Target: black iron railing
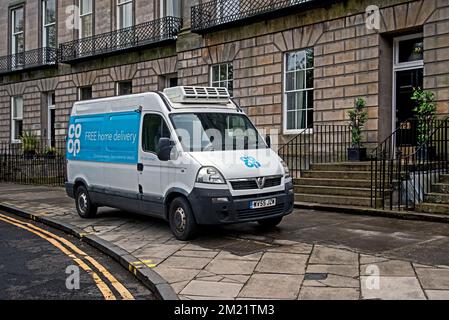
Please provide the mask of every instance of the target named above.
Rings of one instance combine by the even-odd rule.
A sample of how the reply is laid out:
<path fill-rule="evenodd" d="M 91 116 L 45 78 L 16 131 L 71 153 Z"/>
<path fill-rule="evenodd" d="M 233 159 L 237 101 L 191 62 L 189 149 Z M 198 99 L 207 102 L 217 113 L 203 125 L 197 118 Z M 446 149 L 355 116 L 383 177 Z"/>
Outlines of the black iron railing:
<path fill-rule="evenodd" d="M 0 57 L 0 73 L 7 73 L 32 68 L 49 65 L 56 65 L 58 61 L 58 50 L 55 48 L 44 47 L 46 48 L 40 48 L 11 55 Z"/>
<path fill-rule="evenodd" d="M 60 60 L 63 62 L 69 62 L 75 60 L 114 52 L 169 40 L 175 40 L 181 28 L 182 20 L 176 17 L 165 17 L 160 19 L 121 29 L 61 44 L 60 47 Z"/>
<path fill-rule="evenodd" d="M 372 207 L 393 210 L 414 210 L 416 205 L 422 202 L 425 194 L 429 192 L 432 184 L 438 182 L 442 174 L 448 173 L 449 167 L 449 118 L 433 120 L 427 124 L 427 134 L 421 136 L 418 128 L 420 124 L 418 120 L 410 120 L 405 122 L 373 151 L 371 155 L 371 191 Z"/>
<path fill-rule="evenodd" d="M 192 7 L 191 11 L 192 31 L 199 31 L 215 27 L 216 26 L 230 23 L 236 21 L 249 18 L 279 10 L 301 5 L 316 3 L 316 0 L 215 0 Z"/>
<path fill-rule="evenodd" d="M 20 143 L 0 142 L 0 182 L 6 182 L 23 184 L 47 185 L 52 186 L 63 186 L 66 180 L 66 163 L 65 152 L 66 144 L 65 140 L 54 140 L 52 141 L 46 140 L 29 142 L 25 144 Z"/>
<path fill-rule="evenodd" d="M 349 125 L 314 125 L 293 138 L 286 144 L 279 149 L 278 154 L 288 165 L 293 178 L 299 178 L 303 172 L 309 170 L 311 164 L 330 163 L 337 163 L 346 162 L 348 159 L 347 149 L 351 147 L 351 130 Z"/>

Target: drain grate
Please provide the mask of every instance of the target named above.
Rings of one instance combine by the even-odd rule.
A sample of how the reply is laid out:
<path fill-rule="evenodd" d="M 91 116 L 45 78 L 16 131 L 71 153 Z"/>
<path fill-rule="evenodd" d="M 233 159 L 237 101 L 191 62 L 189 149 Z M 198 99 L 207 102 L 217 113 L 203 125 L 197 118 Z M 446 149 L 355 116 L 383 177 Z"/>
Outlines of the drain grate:
<path fill-rule="evenodd" d="M 326 280 L 328 278 L 328 274 L 326 273 L 308 273 L 304 275 L 304 280 L 309 281 L 315 281 Z"/>

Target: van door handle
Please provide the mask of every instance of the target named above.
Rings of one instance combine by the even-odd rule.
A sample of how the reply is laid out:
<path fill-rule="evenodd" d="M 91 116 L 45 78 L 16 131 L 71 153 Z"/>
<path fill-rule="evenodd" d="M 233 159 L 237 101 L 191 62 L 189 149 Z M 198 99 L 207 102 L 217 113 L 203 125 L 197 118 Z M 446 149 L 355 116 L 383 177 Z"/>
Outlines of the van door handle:
<path fill-rule="evenodd" d="M 144 168 L 144 165 L 142 163 L 138 163 L 137 165 L 137 169 L 139 172 L 143 172 Z"/>

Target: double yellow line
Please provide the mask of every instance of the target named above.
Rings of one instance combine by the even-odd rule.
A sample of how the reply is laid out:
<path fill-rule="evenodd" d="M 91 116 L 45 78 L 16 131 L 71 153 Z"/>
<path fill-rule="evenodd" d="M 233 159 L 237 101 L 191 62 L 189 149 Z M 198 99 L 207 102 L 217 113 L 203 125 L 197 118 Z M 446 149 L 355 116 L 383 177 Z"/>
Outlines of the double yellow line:
<path fill-rule="evenodd" d="M 28 223 L 0 214 L 0 221 L 1 221 L 11 224 L 28 231 L 46 240 L 73 260 L 92 277 L 96 285 L 106 300 L 116 300 L 116 297 L 110 288 L 97 273 L 101 274 L 111 284 L 124 300 L 134 300 L 134 297 L 107 269 L 93 258 L 84 252 L 68 240 L 43 229 Z M 91 266 L 96 270 L 94 271 L 85 261 L 89 262 Z"/>

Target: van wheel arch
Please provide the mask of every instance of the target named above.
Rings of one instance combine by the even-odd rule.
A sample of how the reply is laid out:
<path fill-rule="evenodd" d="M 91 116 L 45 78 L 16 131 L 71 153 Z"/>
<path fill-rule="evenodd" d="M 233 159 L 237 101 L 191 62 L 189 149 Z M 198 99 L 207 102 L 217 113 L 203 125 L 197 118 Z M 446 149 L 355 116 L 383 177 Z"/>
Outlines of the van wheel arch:
<path fill-rule="evenodd" d="M 186 193 L 180 190 L 172 190 L 167 193 L 167 194 L 164 201 L 164 217 L 168 222 L 169 216 L 169 212 L 171 203 L 175 198 L 180 197 L 184 198 L 190 205 L 190 202 Z"/>
<path fill-rule="evenodd" d="M 87 190 L 87 185 L 83 180 L 79 179 L 75 181 L 74 187 L 73 190 L 75 194 L 76 192 L 76 191 L 79 187 L 84 186 Z"/>

